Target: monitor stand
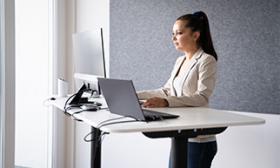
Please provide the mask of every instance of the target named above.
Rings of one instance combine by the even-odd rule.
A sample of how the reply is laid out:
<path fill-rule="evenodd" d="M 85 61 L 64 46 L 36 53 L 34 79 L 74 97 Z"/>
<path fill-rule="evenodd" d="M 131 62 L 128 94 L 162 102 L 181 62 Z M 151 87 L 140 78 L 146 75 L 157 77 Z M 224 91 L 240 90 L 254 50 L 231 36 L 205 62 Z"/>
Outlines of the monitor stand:
<path fill-rule="evenodd" d="M 102 104 L 98 102 L 94 101 L 94 98 L 97 98 L 101 96 L 97 93 L 99 92 L 95 90 L 87 90 L 87 88 L 85 84 L 83 84 L 83 85 L 76 94 L 73 98 L 69 104 L 71 106 L 79 106 L 86 105 L 86 104 L 90 106 L 102 106 Z M 87 94 L 87 96 L 85 97 L 81 97 L 85 94 Z"/>

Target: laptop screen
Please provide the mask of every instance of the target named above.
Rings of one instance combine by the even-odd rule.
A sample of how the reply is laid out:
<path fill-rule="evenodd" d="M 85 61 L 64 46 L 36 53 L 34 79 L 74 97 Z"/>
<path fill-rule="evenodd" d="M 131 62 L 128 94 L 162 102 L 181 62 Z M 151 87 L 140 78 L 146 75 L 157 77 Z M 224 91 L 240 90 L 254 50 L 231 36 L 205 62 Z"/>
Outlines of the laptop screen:
<path fill-rule="evenodd" d="M 111 79 L 98 78 L 98 81 L 102 91 L 103 95 L 106 100 L 108 106 L 111 113 L 114 113 L 119 115 L 126 116 L 134 118 L 138 120 L 145 120 L 145 118 L 140 105 L 139 102 L 135 89 L 131 80 L 127 80 Z"/>

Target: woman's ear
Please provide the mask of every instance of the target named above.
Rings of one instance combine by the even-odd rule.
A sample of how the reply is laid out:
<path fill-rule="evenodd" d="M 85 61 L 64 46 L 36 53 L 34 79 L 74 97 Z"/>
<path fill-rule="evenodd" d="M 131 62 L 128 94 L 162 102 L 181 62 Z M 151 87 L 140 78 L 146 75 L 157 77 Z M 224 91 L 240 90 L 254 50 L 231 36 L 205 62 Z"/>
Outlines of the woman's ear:
<path fill-rule="evenodd" d="M 197 42 L 200 36 L 200 32 L 199 31 L 195 31 L 194 33 L 193 31 L 193 37 L 194 41 L 196 41 Z"/>

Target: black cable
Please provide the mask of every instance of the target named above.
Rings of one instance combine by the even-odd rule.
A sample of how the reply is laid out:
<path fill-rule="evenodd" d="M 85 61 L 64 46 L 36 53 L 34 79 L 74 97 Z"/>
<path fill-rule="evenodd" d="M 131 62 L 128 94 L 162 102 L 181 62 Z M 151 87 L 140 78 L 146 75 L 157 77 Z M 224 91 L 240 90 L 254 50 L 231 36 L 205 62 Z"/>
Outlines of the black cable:
<path fill-rule="evenodd" d="M 71 106 L 67 107 L 67 105 L 71 98 L 77 95 L 77 93 L 76 93 L 72 95 L 66 100 L 66 101 L 64 105 L 64 114 L 71 117 L 75 120 L 78 121 L 83 121 L 79 119 L 78 119 L 73 116 L 73 114 L 69 114 L 68 111 L 69 110 L 73 108 L 74 107 L 80 107 L 78 106 Z"/>
<path fill-rule="evenodd" d="M 85 142 L 92 142 L 94 140 L 92 139 L 88 140 L 87 137 L 95 132 L 93 131 L 89 132 L 88 134 L 86 134 L 84 138 L 83 138 Z"/>
<path fill-rule="evenodd" d="M 68 103 L 71 99 L 72 98 L 78 94 L 76 93 L 72 95 L 66 100 L 66 101 L 64 105 L 64 113 L 68 115 L 70 115 L 66 112 L 69 110 L 74 107 L 80 107 L 80 105 L 79 104 L 75 105 L 70 105 L 72 106 L 67 107 Z M 91 89 L 87 89 L 85 91 L 89 90 Z M 71 117 L 73 114 L 71 115 L 70 113 Z"/>
<path fill-rule="evenodd" d="M 93 131 L 89 132 L 84 138 L 84 141 L 87 142 L 89 142 L 102 143 L 103 139 L 103 138 L 106 134 L 110 134 L 108 132 L 104 132 L 102 133 L 98 136 L 88 140 L 87 138 L 88 136 L 93 134 L 93 136 L 95 132 Z M 127 117 L 117 117 L 119 118 L 109 119 L 101 122 L 100 124 L 97 125 L 102 125 L 94 129 L 99 129 L 99 131 L 101 131 L 100 129 L 101 127 L 106 125 L 110 125 L 122 123 L 131 122 L 138 122 L 141 120 L 136 120 L 122 121 L 107 123 L 104 122 L 106 122 L 118 119 L 125 118 Z M 95 159 L 95 157 L 97 150 L 98 146 L 95 146 L 95 148 L 92 154 L 93 155 L 92 158 Z M 104 123 L 106 124 L 101 124 L 101 123 Z"/>
<path fill-rule="evenodd" d="M 64 109 L 65 109 L 67 105 L 71 98 L 77 95 L 79 93 L 76 93 L 72 95 L 66 100 L 64 107 Z M 87 92 L 88 91 L 92 89 L 86 89 L 82 92 Z"/>
<path fill-rule="evenodd" d="M 106 123 L 98 127 L 99 129 L 104 126 L 110 125 L 123 123 L 134 122 L 144 122 L 140 120 L 130 120 L 128 121 L 120 121 L 108 123 Z"/>
<path fill-rule="evenodd" d="M 123 116 L 122 117 L 114 118 L 105 120 L 99 123 L 96 127 L 96 128 L 100 128 L 98 127 L 104 123 L 111 121 L 120 119 L 125 118 L 127 117 Z"/>
<path fill-rule="evenodd" d="M 123 117 L 114 118 L 105 120 L 99 123 L 97 127 L 92 131 L 87 134 L 84 138 L 84 141 L 87 142 L 97 143 L 97 145 L 95 144 L 91 144 L 96 146 L 93 147 L 95 147 L 93 152 L 92 154 L 92 158 L 95 159 L 97 150 L 99 146 L 98 145 L 102 143 L 103 139 L 103 138 L 106 134 L 110 134 L 108 132 L 104 132 L 97 136 L 96 137 L 95 134 L 97 132 L 94 132 L 95 130 L 100 131 L 101 131 L 100 128 L 106 125 L 118 124 L 122 123 L 131 122 L 137 122 L 141 121 L 136 119 L 137 118 L 133 118 L 136 120 L 122 121 L 114 122 L 107 123 L 107 122 L 119 119 L 125 118 L 128 116 L 121 116 Z M 92 139 L 88 139 L 86 138 L 90 135 L 92 135 L 95 137 L 90 138 Z"/>
<path fill-rule="evenodd" d="M 91 142 L 95 140 L 93 139 L 88 139 L 86 138 L 94 133 L 94 131 L 92 131 L 90 132 L 84 137 L 84 141 L 87 142 Z M 99 140 L 97 141 L 98 143 L 101 139 L 101 137 L 107 134 L 110 134 L 108 132 L 104 132 L 97 138 L 95 138 Z"/>
<path fill-rule="evenodd" d="M 84 138 L 84 141 L 87 142 L 94 142 L 98 144 L 102 144 L 103 138 L 106 134 L 110 134 L 108 132 L 104 132 L 100 134 L 100 135 L 89 140 L 87 138 L 88 136 L 93 134 L 93 136 L 95 132 L 93 131 L 91 131 L 91 132 L 87 134 Z M 130 120 L 128 121 L 122 121 L 114 122 L 102 124 L 102 125 L 95 129 L 99 129 L 99 131 L 101 131 L 100 129 L 102 126 L 116 124 L 130 122 L 137 122 L 141 120 Z M 92 158 L 95 159 L 97 150 L 99 146 L 97 145 L 96 144 L 94 150 L 92 154 L 93 155 Z M 112 120 L 111 121 L 114 119 L 109 119 L 102 122 L 108 122 L 108 120 Z M 122 118 L 126 118 L 124 117 L 119 117 L 118 119 Z M 117 119 L 116 117 L 115 119 Z M 98 125 L 100 125 L 99 123 Z"/>
<path fill-rule="evenodd" d="M 92 157 L 94 161 L 96 156 L 96 155 L 98 147 L 100 147 L 99 144 L 99 143 L 102 144 L 103 138 L 106 134 L 110 134 L 106 132 L 104 132 L 99 135 L 98 134 L 99 131 L 101 131 L 94 128 L 94 131 L 91 132 L 84 137 L 84 140 L 87 142 L 91 142 L 92 144 L 90 145 L 94 145 L 94 150 L 93 148 L 91 159 Z M 87 140 L 86 137 L 92 134 L 93 134 L 93 138 L 91 140 Z M 97 134 L 98 136 L 94 135 Z M 96 131 L 98 132 L 94 132 L 95 131 Z"/>
<path fill-rule="evenodd" d="M 66 109 L 67 105 L 71 98 L 77 95 L 77 93 L 76 93 L 72 95 L 66 100 L 66 101 L 64 105 L 64 111 L 67 113 Z"/>
<path fill-rule="evenodd" d="M 122 117 L 114 118 L 106 120 L 103 121 L 98 124 L 96 128 L 98 128 L 100 124 L 110 121 L 117 120 L 117 119 L 126 118 L 124 116 Z M 92 131 L 90 132 L 84 137 L 84 141 L 89 142 L 94 141 L 91 139 L 92 140 L 87 140 L 87 137 L 95 132 Z"/>
<path fill-rule="evenodd" d="M 71 114 L 67 112 L 69 111 L 67 110 L 71 110 L 73 108 L 80 108 L 80 106 L 71 106 L 67 107 L 67 102 L 65 107 L 64 105 L 64 111 L 65 115 L 72 117 L 74 120 L 82 122 L 83 121 L 79 119 L 74 116 L 76 114 L 83 112 L 84 110 L 77 111 Z M 72 96 L 73 98 L 73 95 L 69 97 L 66 102 L 70 100 L 71 98 Z"/>
<path fill-rule="evenodd" d="M 85 111 L 86 110 L 81 110 L 77 111 L 71 114 L 71 116 L 74 120 L 78 121 L 83 122 L 83 120 L 79 119 L 74 116 L 76 114 L 78 114 Z"/>
<path fill-rule="evenodd" d="M 139 121 L 135 118 L 134 118 L 135 120 L 124 121 L 120 121 L 116 122 L 106 123 L 107 122 L 120 119 L 124 118 L 128 118 L 125 116 L 121 116 L 123 117 L 119 117 L 105 120 L 99 123 L 96 127 L 96 129 L 100 129 L 102 127 L 106 125 L 116 124 L 130 122 L 136 122 Z M 92 130 L 91 132 L 90 132 L 84 137 L 84 141 L 89 142 L 93 141 L 92 139 L 90 140 L 87 139 L 88 136 L 94 133 Z"/>
<path fill-rule="evenodd" d="M 86 110 L 81 109 L 83 110 L 76 111 L 71 114 L 72 117 L 73 115 L 73 118 L 75 114 L 78 114 L 85 111 Z"/>

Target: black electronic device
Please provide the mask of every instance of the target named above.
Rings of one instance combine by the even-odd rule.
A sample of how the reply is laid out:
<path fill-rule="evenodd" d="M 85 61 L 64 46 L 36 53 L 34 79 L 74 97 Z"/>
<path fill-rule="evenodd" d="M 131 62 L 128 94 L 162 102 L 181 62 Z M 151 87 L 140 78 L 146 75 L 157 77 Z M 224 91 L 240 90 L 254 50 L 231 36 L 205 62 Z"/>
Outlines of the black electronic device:
<path fill-rule="evenodd" d="M 87 98 L 82 98 L 82 96 L 84 92 L 84 90 L 85 92 L 87 88 L 85 84 L 82 85 L 82 86 L 70 102 L 69 105 L 77 105 L 83 103 L 87 103 Z"/>
<path fill-rule="evenodd" d="M 86 97 L 82 97 L 83 93 L 87 91 L 88 89 L 86 85 L 84 83 L 81 88 L 79 90 L 75 95 L 71 101 L 70 100 L 69 106 L 71 106 L 80 107 L 84 105 L 84 107 L 87 106 L 90 108 L 93 108 L 94 106 L 99 107 L 97 106 L 102 106 L 102 103 L 101 103 L 94 101 L 88 101 L 88 98 Z"/>
<path fill-rule="evenodd" d="M 80 106 L 81 109 L 85 111 L 96 111 L 100 109 L 100 107 L 94 104 L 84 104 Z"/>

